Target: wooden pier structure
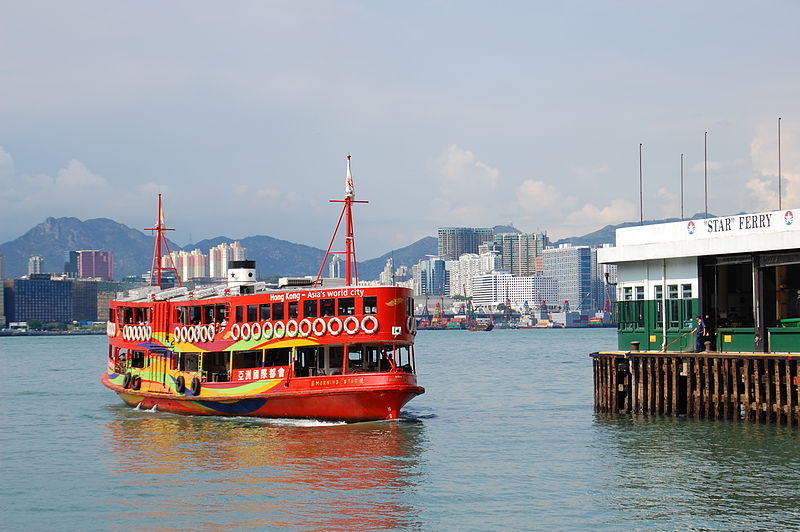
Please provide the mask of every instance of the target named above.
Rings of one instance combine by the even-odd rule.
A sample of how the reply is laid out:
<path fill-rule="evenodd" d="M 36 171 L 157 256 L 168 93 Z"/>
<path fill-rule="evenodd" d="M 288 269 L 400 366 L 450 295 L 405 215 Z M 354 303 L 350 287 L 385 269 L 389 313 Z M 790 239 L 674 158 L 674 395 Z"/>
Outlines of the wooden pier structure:
<path fill-rule="evenodd" d="M 800 426 L 799 355 L 784 354 L 709 352 L 687 353 L 642 351 L 592 352 L 594 379 L 594 403 L 596 412 L 627 414 L 660 415 L 701 419 L 739 419 L 752 422 L 781 424 Z"/>

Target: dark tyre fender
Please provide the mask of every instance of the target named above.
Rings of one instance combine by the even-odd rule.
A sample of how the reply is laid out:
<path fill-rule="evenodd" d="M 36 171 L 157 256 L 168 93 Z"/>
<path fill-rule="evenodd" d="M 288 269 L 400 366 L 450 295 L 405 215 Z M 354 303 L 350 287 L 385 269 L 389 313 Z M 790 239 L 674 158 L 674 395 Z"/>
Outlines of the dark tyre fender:
<path fill-rule="evenodd" d="M 183 376 L 179 376 L 176 380 L 175 388 L 177 393 L 181 394 L 185 392 L 186 387 L 185 384 L 185 380 Z"/>
<path fill-rule="evenodd" d="M 200 380 L 196 377 L 194 377 L 191 382 L 191 391 L 193 395 L 198 396 L 199 396 L 201 389 L 201 385 Z"/>
<path fill-rule="evenodd" d="M 130 372 L 129 372 L 125 374 L 123 384 L 123 388 L 127 389 L 131 386 L 132 376 Z"/>
<path fill-rule="evenodd" d="M 132 377 L 131 382 L 131 388 L 134 390 L 139 390 L 141 386 L 141 377 L 137 375 L 136 375 Z"/>

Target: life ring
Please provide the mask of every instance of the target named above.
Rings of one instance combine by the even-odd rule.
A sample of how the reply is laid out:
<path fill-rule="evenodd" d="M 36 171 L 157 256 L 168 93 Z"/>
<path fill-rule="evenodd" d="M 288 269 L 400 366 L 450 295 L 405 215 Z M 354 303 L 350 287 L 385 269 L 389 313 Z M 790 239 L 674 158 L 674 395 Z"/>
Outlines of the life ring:
<path fill-rule="evenodd" d="M 240 339 L 243 340 L 249 340 L 251 336 L 251 327 L 249 323 L 245 323 L 243 324 L 242 324 L 240 329 L 241 333 L 241 335 Z"/>
<path fill-rule="evenodd" d="M 252 324 L 251 329 L 251 338 L 254 340 L 259 340 L 261 336 L 262 332 L 262 328 L 261 323 L 257 322 Z"/>
<path fill-rule="evenodd" d="M 364 317 L 361 324 L 362 330 L 367 334 L 374 334 L 378 331 L 379 323 L 376 317 L 372 315 L 367 315 L 369 316 Z M 372 323 L 372 328 L 367 325 L 368 321 Z"/>
<path fill-rule="evenodd" d="M 214 325 L 210 324 L 206 326 L 207 336 L 207 341 L 209 342 L 213 342 L 216 334 L 216 329 Z"/>
<path fill-rule="evenodd" d="M 134 390 L 139 390 L 141 386 L 141 377 L 138 375 L 133 375 L 131 381 L 131 388 Z"/>
<path fill-rule="evenodd" d="M 187 328 L 187 333 L 188 341 L 193 344 L 197 343 L 198 342 L 197 331 L 195 327 L 191 326 Z"/>
<path fill-rule="evenodd" d="M 360 324 L 358 319 L 353 316 L 348 316 L 343 323 L 343 328 L 345 332 L 349 335 L 354 335 L 358 333 Z M 348 324 L 353 325 L 355 326 L 348 326 Z"/>
<path fill-rule="evenodd" d="M 143 341 L 144 339 L 144 327 L 140 325 L 137 325 L 134 330 L 135 340 L 138 341 Z"/>
<path fill-rule="evenodd" d="M 200 394 L 201 388 L 201 384 L 198 378 L 194 376 L 191 382 L 191 391 L 194 396 L 199 396 Z"/>
<path fill-rule="evenodd" d="M 241 332 L 241 326 L 237 323 L 236 323 L 232 325 L 231 330 L 231 336 L 233 340 L 239 340 L 239 339 Z"/>
<path fill-rule="evenodd" d="M 129 388 L 131 384 L 132 376 L 130 372 L 129 372 L 125 374 L 123 382 L 123 388 L 127 389 Z"/>
<path fill-rule="evenodd" d="M 326 331 L 326 325 L 325 321 L 321 318 L 317 318 L 313 321 L 312 328 L 312 332 L 315 336 L 320 337 L 324 335 Z"/>
<path fill-rule="evenodd" d="M 312 330 L 312 322 L 308 319 L 304 319 L 299 322 L 298 332 L 301 337 L 307 337 L 311 334 Z"/>
<path fill-rule="evenodd" d="M 177 377 L 175 384 L 175 389 L 177 394 L 183 394 L 185 390 L 185 380 L 183 376 L 182 375 Z"/>
<path fill-rule="evenodd" d="M 286 325 L 282 322 L 279 321 L 274 324 L 273 329 L 273 336 L 279 339 L 284 337 L 286 333 Z"/>
<path fill-rule="evenodd" d="M 152 339 L 153 335 L 152 327 L 148 325 L 147 327 L 146 325 L 146 336 L 147 336 L 146 340 L 149 341 Z"/>
<path fill-rule="evenodd" d="M 286 323 L 286 335 L 293 338 L 297 336 L 299 331 L 299 326 L 296 320 L 292 319 Z"/>
<path fill-rule="evenodd" d="M 262 326 L 262 330 L 261 337 L 264 340 L 268 340 L 272 338 L 273 334 L 273 326 L 271 322 L 264 322 Z"/>
<path fill-rule="evenodd" d="M 327 325 L 327 329 L 330 334 L 334 336 L 338 336 L 343 331 L 343 325 L 341 321 L 338 317 L 333 317 L 328 321 Z M 337 327 L 331 327 L 334 323 Z"/>
<path fill-rule="evenodd" d="M 124 325 L 122 328 L 122 335 L 123 339 L 127 340 L 127 329 Z"/>
<path fill-rule="evenodd" d="M 210 341 L 209 334 L 207 327 L 203 326 L 198 326 L 197 328 L 199 333 L 200 341 L 204 343 L 206 343 Z"/>

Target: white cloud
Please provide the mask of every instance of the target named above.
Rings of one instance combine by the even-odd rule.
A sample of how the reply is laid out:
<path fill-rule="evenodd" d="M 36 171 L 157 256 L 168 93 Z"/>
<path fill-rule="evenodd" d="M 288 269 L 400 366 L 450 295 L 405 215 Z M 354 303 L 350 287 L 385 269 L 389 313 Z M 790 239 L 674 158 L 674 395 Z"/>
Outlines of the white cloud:
<path fill-rule="evenodd" d="M 750 157 L 754 175 L 747 183 L 747 188 L 752 191 L 758 210 L 772 210 L 778 207 L 778 154 L 777 137 L 774 124 L 763 124 L 756 128 L 756 133 L 750 145 Z M 782 124 L 781 139 L 781 206 L 795 208 L 800 206 L 800 152 L 790 148 L 797 145 L 800 139 L 800 135 L 795 127 Z"/>
<path fill-rule="evenodd" d="M 517 187 L 516 194 L 518 207 L 525 213 L 533 215 L 540 215 L 561 212 L 572 207 L 576 204 L 576 198 L 563 193 L 554 186 L 541 181 L 529 180 L 525 180 Z"/>
<path fill-rule="evenodd" d="M 447 219 L 453 224 L 464 224 L 475 225 L 491 223 L 494 210 L 495 193 L 499 179 L 499 170 L 479 160 L 473 152 L 452 144 L 437 160 L 437 167 L 440 180 L 438 197 L 434 198 L 432 208 L 440 219 Z"/>
<path fill-rule="evenodd" d="M 562 224 L 554 231 L 565 236 L 576 236 L 597 230 L 606 225 L 619 223 L 634 220 L 637 216 L 636 206 L 631 202 L 622 198 L 615 198 L 607 205 L 603 207 L 598 207 L 591 203 L 586 203 L 579 209 L 568 214 L 564 219 Z"/>

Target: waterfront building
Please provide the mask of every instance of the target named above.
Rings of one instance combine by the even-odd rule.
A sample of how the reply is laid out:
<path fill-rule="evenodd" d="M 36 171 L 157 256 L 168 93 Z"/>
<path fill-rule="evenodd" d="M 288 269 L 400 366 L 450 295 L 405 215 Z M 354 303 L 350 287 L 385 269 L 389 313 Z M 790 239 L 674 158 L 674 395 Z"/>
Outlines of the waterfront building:
<path fill-rule="evenodd" d="M 208 277 L 208 257 L 199 249 L 195 249 L 190 252 L 184 251 L 171 252 L 172 259 L 179 276 L 184 281 Z M 171 267 L 169 257 L 165 256 L 162 259 L 162 267 Z"/>
<path fill-rule="evenodd" d="M 744 353 L 800 353 L 800 225 L 792 209 L 616 229 L 617 247 L 600 249 L 600 263 L 617 265 L 617 318 L 619 325 L 619 349 L 629 349 L 633 340 L 644 350 L 691 351 L 695 349 L 696 315 L 702 315 L 708 333 L 707 338 L 713 351 Z"/>
<path fill-rule="evenodd" d="M 528 303 L 528 307 L 537 306 L 543 301 L 548 302 L 554 301 L 559 295 L 558 280 L 537 276 L 513 276 L 508 272 L 495 272 L 477 276 L 472 281 L 472 301 L 477 306 L 496 306 L 509 300 L 512 307 L 521 311 Z"/>
<path fill-rule="evenodd" d="M 91 250 L 79 250 L 77 253 L 77 277 L 84 279 L 100 279 L 106 281 L 112 281 L 114 276 L 113 263 L 113 252 L 109 251 Z"/>
<path fill-rule="evenodd" d="M 229 243 L 222 243 L 214 247 L 209 250 L 208 267 L 208 276 L 215 279 L 225 279 L 227 275 L 228 263 L 232 261 L 237 261 L 246 260 L 246 249 L 237 241 Z"/>
<path fill-rule="evenodd" d="M 5 281 L 0 277 L 0 328 L 4 328 L 7 323 L 5 312 Z"/>
<path fill-rule="evenodd" d="M 469 253 L 478 253 L 478 247 L 485 242 L 490 241 L 495 237 L 492 228 L 445 227 L 442 227 L 438 229 L 438 256 L 445 260 L 457 260 L 462 254 Z"/>
<path fill-rule="evenodd" d="M 6 319 L 10 322 L 26 322 L 33 319 L 37 319 L 46 322 L 55 322 L 70 323 L 73 318 L 73 283 L 68 280 L 53 280 L 49 274 L 34 274 L 29 275 L 27 279 L 15 279 L 7 281 L 6 288 Z"/>
<path fill-rule="evenodd" d="M 388 258 L 384 268 L 379 275 L 379 280 L 378 278 L 379 285 L 388 286 L 394 284 L 394 269 L 393 258 Z"/>
<path fill-rule="evenodd" d="M 5 256 L 1 254 L 0 255 L 0 280 L 5 279 Z"/>
<path fill-rule="evenodd" d="M 44 260 L 42 256 L 38 255 L 34 255 L 29 257 L 28 264 L 28 275 L 42 274 L 43 268 L 43 264 Z"/>
<path fill-rule="evenodd" d="M 82 279 L 71 281 L 73 284 L 72 294 L 73 300 L 73 305 L 71 321 L 87 321 L 92 322 L 98 320 L 98 282 L 94 280 Z"/>

